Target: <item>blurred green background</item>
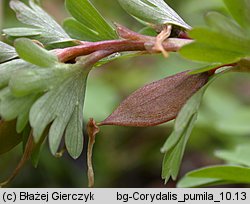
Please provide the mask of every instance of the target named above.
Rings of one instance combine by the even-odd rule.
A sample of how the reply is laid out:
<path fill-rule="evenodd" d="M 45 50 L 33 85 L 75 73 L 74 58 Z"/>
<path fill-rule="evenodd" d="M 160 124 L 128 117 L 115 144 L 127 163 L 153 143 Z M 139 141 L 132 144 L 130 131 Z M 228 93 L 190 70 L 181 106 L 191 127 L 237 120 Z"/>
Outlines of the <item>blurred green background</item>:
<path fill-rule="evenodd" d="M 226 74 L 215 82 L 206 92 L 196 125 L 186 150 L 179 178 L 189 171 L 201 167 L 213 164 L 220 164 L 224 162 L 214 157 L 214 151 L 221 149 L 230 149 L 241 143 L 250 143 L 250 74 Z M 161 147 L 171 132 L 173 122 L 155 127 L 145 128 L 101 127 L 101 133 L 97 135 L 96 144 L 94 148 L 94 163 L 96 183 L 95 187 L 165 187 L 164 182 L 161 178 L 161 167 L 163 156 L 160 152 Z M 84 112 L 85 121 L 91 116 L 97 121 L 101 121 L 111 113 L 123 99 L 135 90 L 145 84 L 188 69 L 199 68 L 200 64 L 187 61 L 175 53 L 171 53 L 168 59 L 160 55 L 138 57 L 131 59 L 120 59 L 92 71 L 89 77 Z M 52 157 L 46 145 L 41 155 L 40 162 L 36 170 L 28 163 L 9 187 L 87 187 L 86 166 L 86 151 L 75 162 L 66 154 L 60 159 Z M 222 0 L 165 0 L 168 4 L 182 16 L 186 22 L 193 26 L 204 25 L 203 16 L 209 11 L 214 10 L 226 13 L 223 7 Z M 112 22 L 117 22 L 137 31 L 141 29 L 141 25 L 123 11 L 116 0 L 92 0 L 94 4 L 104 16 Z M 0 156 L 0 181 L 4 180 L 16 165 L 20 158 L 22 151 L 21 145 L 10 152 Z M 69 15 L 64 8 L 64 0 L 42 0 L 42 6 L 59 22 Z M 0 0 L 0 28 L 21 26 L 8 6 L 9 0 Z M 171 181 L 165 186 L 174 188 L 176 183 Z"/>

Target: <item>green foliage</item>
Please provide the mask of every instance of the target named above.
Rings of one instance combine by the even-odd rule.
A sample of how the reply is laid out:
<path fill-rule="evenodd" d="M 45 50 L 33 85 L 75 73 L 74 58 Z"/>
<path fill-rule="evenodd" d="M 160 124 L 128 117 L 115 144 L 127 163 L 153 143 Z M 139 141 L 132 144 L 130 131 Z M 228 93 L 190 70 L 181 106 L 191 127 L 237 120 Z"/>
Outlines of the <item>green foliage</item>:
<path fill-rule="evenodd" d="M 239 61 L 243 58 L 250 56 L 250 39 L 248 34 L 249 24 L 243 23 L 246 22 L 248 17 L 241 15 L 232 15 L 235 19 L 232 20 L 218 13 L 212 12 L 207 15 L 205 20 L 209 27 L 203 28 L 195 28 L 189 32 L 189 36 L 195 39 L 195 42 L 183 47 L 180 51 L 180 54 L 189 59 L 206 62 L 215 63 L 227 64 L 234 63 Z M 249 5 L 248 1 L 229 1 L 225 0 L 226 4 L 231 12 L 233 14 L 239 12 L 239 7 L 243 8 L 247 8 Z M 243 19 L 238 19 L 234 16 L 242 16 Z M 238 24 L 233 20 L 235 20 L 240 24 Z M 235 3 L 238 6 L 234 6 Z"/>
<path fill-rule="evenodd" d="M 78 63 L 74 65 L 68 65 L 59 63 L 56 56 L 52 53 L 47 51 L 28 39 L 19 39 L 15 41 L 16 51 L 23 60 L 18 59 L 7 63 L 1 64 L 1 86 L 4 87 L 0 92 L 0 114 L 3 119 L 8 121 L 17 118 L 17 124 L 16 126 L 17 132 L 22 132 L 30 120 L 30 122 L 36 143 L 40 141 L 42 137 L 46 127 L 50 126 L 49 133 L 49 142 L 52 153 L 55 154 L 61 142 L 62 137 L 65 131 L 66 146 L 70 154 L 73 158 L 77 158 L 81 154 L 83 145 L 83 137 L 82 132 L 83 122 L 82 113 L 86 79 L 89 69 L 85 70 L 85 66 Z M 19 68 L 14 68 L 15 64 Z"/>
<path fill-rule="evenodd" d="M 215 79 L 221 75 L 220 73 L 214 77 L 201 89 L 190 98 L 182 108 L 177 117 L 175 121 L 174 129 L 171 135 L 169 136 L 161 150 L 165 154 L 163 162 L 162 173 L 162 178 L 167 182 L 171 176 L 173 180 L 176 180 L 180 167 L 181 162 L 187 142 L 194 126 L 195 120 L 196 122 L 199 106 L 200 108 L 201 101 L 206 89 Z"/>
<path fill-rule="evenodd" d="M 16 52 L 18 53 L 19 57 L 26 61 L 41 67 L 45 67 L 54 66 L 58 61 L 57 57 L 53 54 L 46 50 L 42 48 L 38 45 L 34 44 L 31 40 L 23 38 L 15 40 L 15 44 Z M 32 54 L 29 53 L 32 52 Z"/>
<path fill-rule="evenodd" d="M 129 1 L 119 0 L 119 2 L 126 11 L 133 16 L 138 19 L 150 25 L 154 24 L 155 25 L 162 25 L 171 24 L 176 25 L 182 27 L 186 29 L 190 29 L 191 28 L 188 24 L 184 22 L 180 16 L 170 7 L 162 0 L 131 0 Z"/>
<path fill-rule="evenodd" d="M 224 2 L 226 5 L 229 11 L 233 17 L 238 23 L 243 28 L 247 29 L 249 33 L 250 29 L 249 27 L 250 23 L 250 15 L 249 17 L 250 2 L 247 0 L 224 0 Z"/>
<path fill-rule="evenodd" d="M 0 88 L 2 88 L 8 85 L 10 79 L 12 75 L 12 73 L 18 70 L 23 69 L 27 67 L 30 67 L 32 69 L 34 66 L 24 61 L 19 59 L 17 59 L 1 64 L 0 65 Z"/>
<path fill-rule="evenodd" d="M 71 37 L 76 39 L 88 41 L 94 41 L 92 42 L 98 41 L 103 39 L 99 34 L 91 29 L 90 29 L 78 21 L 73 18 L 68 18 L 64 20 L 63 25 L 64 28 Z"/>
<path fill-rule="evenodd" d="M 250 157 L 249 159 L 250 151 L 250 145 L 248 144 L 243 144 L 236 146 L 237 147 L 233 150 L 224 150 L 216 151 L 215 154 L 217 157 L 222 159 L 230 163 L 233 163 L 250 167 Z"/>
<path fill-rule="evenodd" d="M 188 173 L 178 184 L 178 187 L 192 187 L 205 186 L 222 184 L 237 183 L 244 183 L 249 184 L 250 182 L 250 168 L 237 166 L 214 166 L 210 167 L 204 168 Z"/>
<path fill-rule="evenodd" d="M 162 173 L 162 177 L 165 181 L 166 184 L 171 176 L 173 180 L 176 180 L 180 167 L 182 159 L 188 139 L 191 134 L 194 124 L 195 120 L 196 122 L 197 114 L 193 114 L 190 118 L 190 121 L 186 124 L 185 129 L 181 130 L 177 130 L 172 133 L 169 138 L 169 141 L 166 142 L 164 147 L 163 147 L 161 151 L 165 153 L 163 161 Z M 180 139 L 176 141 L 172 141 L 176 139 L 172 137 L 176 136 Z M 179 116 L 178 115 L 177 119 L 181 117 Z M 181 110 L 185 110 L 184 108 Z M 189 104 L 189 102 L 186 103 Z M 170 144 L 167 143 L 169 142 Z"/>
<path fill-rule="evenodd" d="M 37 98 L 37 94 L 30 95 L 22 97 L 17 97 L 13 96 L 9 88 L 8 87 L 0 91 L 0 102 L 1 100 L 0 107 L 0 113 L 2 118 L 7 121 L 13 120 L 17 117 L 17 124 L 16 129 L 19 133 L 23 131 L 28 122 L 28 119 L 29 111 L 32 105 Z"/>
<path fill-rule="evenodd" d="M 71 14 L 74 18 L 67 19 L 64 23 L 64 27 L 67 32 L 73 37 L 82 40 L 90 40 L 94 41 L 103 40 L 113 39 L 117 38 L 117 35 L 114 29 L 109 25 L 95 8 L 90 2 L 89 0 L 66 0 L 66 7 Z"/>
<path fill-rule="evenodd" d="M 23 3 L 17 0 L 11 0 L 10 2 L 10 6 L 16 13 L 18 20 L 27 25 L 34 27 L 35 28 L 16 28 L 6 29 L 2 31 L 6 33 L 6 34 L 15 37 L 35 36 L 35 39 L 39 40 L 41 42 L 46 45 L 49 44 L 55 44 L 53 43 L 72 41 L 72 40 L 55 20 L 53 19 L 43 10 L 31 0 L 29 2 L 30 7 L 27 6 Z"/>
<path fill-rule="evenodd" d="M 40 29 L 30 28 L 22 27 L 19 27 L 15 28 L 11 28 L 3 29 L 3 33 L 7 34 L 6 35 L 14 37 L 14 38 L 17 37 L 23 36 L 24 37 L 29 37 L 42 35 L 42 31 L 38 30 Z"/>
<path fill-rule="evenodd" d="M 82 116 L 83 101 L 85 89 L 85 85 L 87 74 L 79 70 L 61 84 L 60 87 L 55 88 L 48 92 L 36 101 L 36 102 L 32 107 L 30 111 L 30 120 L 31 126 L 33 130 L 35 141 L 39 141 L 46 127 L 51 123 L 49 134 L 49 140 L 50 148 L 53 154 L 56 153 L 60 144 L 64 131 L 74 132 L 77 135 L 71 135 L 71 137 L 77 137 L 77 140 L 74 140 L 75 142 L 80 141 L 79 145 L 81 146 L 79 149 L 73 149 L 79 144 L 72 143 L 73 147 L 71 147 L 68 150 L 72 157 L 77 158 L 80 154 L 82 149 L 82 143 L 83 138 L 81 134 L 79 134 L 79 129 L 82 125 L 83 120 L 80 120 L 75 123 L 75 114 L 81 114 Z M 82 67 L 77 67 L 80 69 Z"/>
<path fill-rule="evenodd" d="M 216 151 L 215 153 L 217 157 L 221 158 L 234 165 L 215 166 L 211 166 L 192 171 L 186 174 L 178 183 L 178 187 L 190 187 L 209 186 L 213 186 L 221 184 L 245 183 L 250 184 L 250 157 L 249 159 L 250 148 L 249 144 L 241 144 L 236 146 L 235 150 L 230 151 L 226 150 Z M 245 165 L 243 166 L 234 166 L 236 165 Z"/>
<path fill-rule="evenodd" d="M 0 53 L 0 63 L 10 60 L 17 57 L 17 55 L 15 49 L 11 46 L 10 46 L 7 44 L 0 41 L 1 52 Z"/>
<path fill-rule="evenodd" d="M 88 73 L 90 70 L 89 64 L 85 66 L 84 60 L 73 65 L 60 63 L 54 53 L 41 47 L 39 42 L 41 42 L 48 47 L 52 44 L 59 47 L 63 42 L 72 41 L 62 28 L 46 13 L 32 1 L 29 1 L 30 7 L 21 2 L 16 0 L 12 0 L 10 3 L 11 8 L 16 12 L 18 20 L 25 24 L 33 26 L 35 28 L 24 28 L 26 27 L 4 29 L 4 33 L 11 37 L 17 38 L 25 36 L 34 39 L 39 40 L 37 44 L 28 39 L 24 38 L 17 39 L 14 44 L 15 48 L 1 42 L 0 62 L 4 62 L 18 57 L 22 58 L 0 64 L 0 103 L 0 114 L 3 119 L 8 121 L 17 119 L 16 126 L 16 131 L 19 133 L 25 130 L 29 122 L 32 128 L 35 141 L 38 145 L 34 155 L 39 155 L 41 145 L 44 140 L 44 134 L 48 128 L 49 145 L 53 154 L 56 154 L 64 134 L 65 134 L 65 144 L 69 153 L 73 158 L 77 158 L 81 154 L 83 146 L 83 107 L 85 91 L 85 86 Z M 107 23 L 89 1 L 67 1 L 66 4 L 68 9 L 77 20 L 71 19 L 64 22 L 74 21 L 81 32 L 79 33 L 75 28 L 71 31 L 79 34 L 79 39 L 98 41 L 99 40 L 118 38 L 113 28 Z M 34 156 L 34 163 L 37 163 L 38 156 Z M 88 39 L 83 39 L 87 36 Z"/>

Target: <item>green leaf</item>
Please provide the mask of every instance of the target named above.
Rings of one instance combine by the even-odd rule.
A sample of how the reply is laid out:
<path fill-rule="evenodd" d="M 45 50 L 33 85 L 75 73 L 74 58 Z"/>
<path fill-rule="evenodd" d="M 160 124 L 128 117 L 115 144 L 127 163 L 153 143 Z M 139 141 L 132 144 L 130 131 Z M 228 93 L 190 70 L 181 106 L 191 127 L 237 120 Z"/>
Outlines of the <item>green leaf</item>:
<path fill-rule="evenodd" d="M 44 146 L 46 143 L 47 135 L 48 133 L 47 128 L 44 132 L 44 133 L 38 143 L 37 142 L 34 148 L 31 156 L 31 160 L 34 167 L 36 168 L 38 165 L 40 157 L 40 155 Z"/>
<path fill-rule="evenodd" d="M 174 135 L 179 137 L 179 139 L 172 148 L 171 148 L 165 153 L 163 161 L 162 176 L 163 180 L 164 178 L 166 183 L 168 181 L 171 176 L 173 180 L 176 180 L 179 171 L 182 158 L 184 154 L 185 148 L 190 135 L 191 135 L 192 130 L 197 117 L 197 114 L 194 114 L 191 118 L 189 123 L 186 126 L 182 133 L 178 135 L 174 131 L 171 135 L 170 138 L 173 138 L 173 134 Z"/>
<path fill-rule="evenodd" d="M 180 49 L 179 53 L 186 58 L 191 60 L 207 62 L 214 63 L 230 64 L 238 61 L 246 55 L 236 51 L 230 51 L 213 47 L 209 45 L 197 42 L 195 42 L 185 46 Z"/>
<path fill-rule="evenodd" d="M 23 132 L 23 131 L 27 125 L 29 121 L 29 111 L 32 104 L 32 102 L 36 101 L 35 100 L 31 102 L 30 105 L 31 106 L 26 106 L 26 110 L 19 114 L 17 120 L 16 129 L 17 133 L 19 133 Z"/>
<path fill-rule="evenodd" d="M 35 95 L 30 95 L 23 97 L 14 97 L 11 93 L 9 88 L 8 87 L 0 91 L 0 114 L 3 119 L 8 121 L 13 120 L 18 117 L 17 122 L 17 132 L 21 132 L 28 122 L 27 118 L 30 109 L 32 105 L 37 98 L 39 96 Z"/>
<path fill-rule="evenodd" d="M 73 17 L 82 24 L 83 24 L 83 26 L 87 27 L 94 32 L 102 39 L 113 39 L 117 38 L 117 35 L 115 31 L 104 19 L 101 15 L 90 2 L 91 1 L 85 0 L 66 0 L 65 3 L 66 3 L 66 7 Z M 83 29 L 83 27 L 81 27 L 83 37 L 86 35 L 86 29 Z"/>
<path fill-rule="evenodd" d="M 198 187 L 209 186 L 223 184 L 227 184 L 219 179 L 209 178 L 202 178 L 190 177 L 186 175 L 177 183 L 177 187 L 180 188 L 187 188 Z"/>
<path fill-rule="evenodd" d="M 96 41 L 100 41 L 104 39 L 98 33 L 93 30 L 82 24 L 78 21 L 73 18 L 68 18 L 63 22 L 63 26 L 65 30 L 71 37 L 75 39 L 87 41 L 91 41 L 95 42 Z"/>
<path fill-rule="evenodd" d="M 41 32 L 41 36 L 39 39 L 42 43 L 47 44 L 52 44 L 58 42 L 71 41 L 71 39 L 54 19 L 53 19 L 42 9 L 31 0 L 29 2 L 30 7 L 27 6 L 23 3 L 17 0 L 11 0 L 10 2 L 10 6 L 16 13 L 18 20 L 25 24 L 33 26 L 39 31 Z M 26 34 L 23 36 L 27 36 L 27 32 Z"/>
<path fill-rule="evenodd" d="M 192 96 L 182 108 L 177 117 L 175 121 L 174 130 L 163 146 L 161 150 L 161 151 L 166 153 L 167 152 L 171 150 L 178 142 L 182 136 L 185 131 L 187 131 L 187 128 L 190 124 L 191 119 L 195 116 L 200 106 L 201 101 L 207 87 L 207 85 L 205 85 L 205 86 Z"/>
<path fill-rule="evenodd" d="M 0 41 L 0 63 L 10 60 L 17 57 L 17 54 L 14 48 L 11 46 L 7 44 Z"/>
<path fill-rule="evenodd" d="M 74 72 L 74 69 L 69 65 L 60 64 L 60 66 L 58 66 L 51 68 L 47 69 L 43 69 L 39 67 L 36 67 L 36 69 L 32 68 L 27 68 L 14 73 L 9 82 L 9 86 L 11 89 L 12 93 L 16 96 L 23 96 L 28 95 L 34 93 L 40 93 L 45 92 L 52 89 L 58 85 L 62 82 Z"/>
<path fill-rule="evenodd" d="M 238 145 L 235 149 L 231 151 L 225 150 L 216 151 L 215 154 L 218 157 L 229 162 L 232 162 L 236 164 L 248 166 L 250 167 L 250 156 L 249 158 L 250 152 L 250 144 L 240 144 L 242 145 Z"/>
<path fill-rule="evenodd" d="M 204 87 L 195 94 L 195 95 L 191 97 L 181 110 L 178 115 L 175 122 L 174 130 L 165 143 L 161 150 L 161 151 L 165 153 L 164 160 L 163 159 L 162 178 L 167 182 L 171 176 L 175 180 L 177 176 L 179 171 L 180 165 L 188 139 L 191 134 L 195 122 L 197 117 L 197 112 L 201 102 L 202 97 L 205 91 Z"/>
<path fill-rule="evenodd" d="M 230 134 L 245 135 L 249 134 L 250 130 L 249 122 L 248 121 L 250 120 L 249 109 L 250 111 L 249 107 L 242 107 L 242 106 L 236 109 L 238 110 L 236 111 L 231 110 L 230 115 L 227 111 L 228 116 L 227 114 L 222 112 L 220 115 L 223 116 L 224 113 L 225 115 L 225 117 L 221 119 L 217 120 L 215 125 L 216 129 L 225 133 Z M 231 117 L 226 117 L 229 116 Z"/>
<path fill-rule="evenodd" d="M 83 118 L 83 101 L 80 101 L 78 105 L 77 104 L 70 120 L 68 125 L 66 129 L 65 136 L 65 144 L 68 151 L 71 156 L 75 159 L 79 157 L 83 149 L 83 138 L 84 140 L 83 133 L 83 122 L 82 124 Z M 77 98 L 82 99 L 80 96 Z M 84 91 L 85 90 L 80 91 L 83 93 Z"/>
<path fill-rule="evenodd" d="M 213 31 L 209 29 L 205 28 L 195 28 L 189 32 L 189 36 L 193 38 L 198 42 L 208 46 L 220 49 L 227 51 L 236 52 L 242 53 L 242 56 L 250 56 L 250 48 L 249 43 L 250 45 L 250 41 L 249 39 L 241 38 L 237 35 L 219 32 L 220 31 Z"/>
<path fill-rule="evenodd" d="M 210 166 L 212 167 L 203 168 L 188 173 L 187 176 L 191 177 L 206 178 L 220 179 L 221 180 L 234 182 L 243 183 L 250 183 L 250 168 L 243 167 L 239 166 Z"/>
<path fill-rule="evenodd" d="M 224 0 L 224 2 L 226 5 L 228 9 L 233 17 L 241 26 L 249 31 L 250 31 L 250 17 L 249 13 L 250 7 L 250 1 L 248 0 Z"/>
<path fill-rule="evenodd" d="M 69 123 L 71 124 L 70 120 L 76 118 L 71 116 L 74 112 L 76 107 L 80 104 L 84 97 L 86 80 L 88 72 L 82 71 L 82 67 L 79 67 L 79 65 L 74 65 L 79 71 L 75 71 L 74 75 L 65 80 L 60 86 L 51 90 L 44 95 L 35 102 L 31 109 L 30 114 L 30 121 L 33 131 L 35 141 L 39 141 L 46 127 L 51 124 L 49 131 L 49 141 L 51 152 L 55 154 L 59 146 L 64 132 L 66 128 Z M 78 129 L 73 131 L 77 134 Z M 68 126 L 72 129 L 72 124 Z M 78 128 L 78 126 L 74 126 L 74 128 Z M 79 135 L 75 136 L 78 137 Z M 76 156 L 75 154 L 72 155 Z"/>
<path fill-rule="evenodd" d="M 165 154 L 163 162 L 162 171 L 162 178 L 167 182 L 171 176 L 174 181 L 177 176 L 179 171 L 180 165 L 184 152 L 188 139 L 191 134 L 195 121 L 197 117 L 197 113 L 201 103 L 201 101 L 207 87 L 217 78 L 223 74 L 221 73 L 216 75 L 201 89 L 192 96 L 186 103 L 182 108 L 177 117 L 175 121 L 174 129 L 172 133 L 168 138 L 163 146 L 161 150 Z"/>
<path fill-rule="evenodd" d="M 230 37 L 231 35 L 233 36 L 237 36 L 238 38 L 245 39 L 249 39 L 248 35 L 247 34 L 236 22 L 229 18 L 217 12 L 210 12 L 205 16 L 205 20 L 210 30 L 213 30 Z"/>
<path fill-rule="evenodd" d="M 27 36 L 25 37 L 34 36 L 41 35 L 42 33 L 42 31 L 38 29 L 31 28 L 21 27 L 16 27 L 18 28 L 13 28 L 3 29 L 3 33 L 10 36 L 15 37 L 20 37 Z"/>
<path fill-rule="evenodd" d="M 210 12 L 206 17 L 206 21 L 209 26 L 208 28 L 196 28 L 190 31 L 189 34 L 195 41 L 188 45 L 181 48 L 180 53 L 185 57 L 192 60 L 214 63 L 228 64 L 236 62 L 242 59 L 250 56 L 250 40 L 249 35 L 246 30 L 241 27 L 229 18 L 215 12 Z"/>
<path fill-rule="evenodd" d="M 47 67 L 54 66 L 57 62 L 58 64 L 58 60 L 56 56 L 56 55 L 44 49 L 30 40 L 26 38 L 20 38 L 15 41 L 15 47 L 18 54 L 20 58 L 24 59 L 26 61 L 41 67 Z"/>
<path fill-rule="evenodd" d="M 17 133 L 15 130 L 16 122 L 15 120 L 9 122 L 1 120 L 0 123 L 0 155 L 5 153 L 9 151 L 13 148 L 18 144 L 20 143 L 22 139 L 22 135 Z"/>
<path fill-rule="evenodd" d="M 20 59 L 15 59 L 17 60 L 12 60 L 12 61 L 1 64 L 0 65 L 0 88 L 4 88 L 3 87 L 8 85 L 10 79 L 13 74 L 14 73 L 18 70 L 24 69 L 28 68 L 33 69 L 35 66 L 24 61 Z"/>
<path fill-rule="evenodd" d="M 238 167 L 232 167 L 222 166 L 222 170 L 220 166 L 218 171 L 223 172 L 225 168 L 226 169 L 224 173 L 228 175 L 219 176 L 216 174 L 211 176 L 212 172 L 217 170 L 215 169 L 218 167 L 212 167 L 204 168 L 190 172 L 187 174 L 179 181 L 177 186 L 182 188 L 191 187 L 212 186 L 224 184 L 230 184 L 242 182 L 238 177 L 237 173 L 238 174 L 242 173 L 242 170 L 243 169 L 238 170 Z M 235 149 L 230 151 L 226 150 L 216 151 L 215 154 L 218 157 L 231 163 L 233 163 L 232 162 L 236 164 L 250 166 L 250 161 L 249 157 L 250 151 L 250 145 L 248 144 L 240 144 L 242 145 L 238 145 Z M 206 172 L 210 172 L 207 175 Z M 198 175 L 202 173 L 204 175 Z M 232 174 L 232 177 L 230 177 L 230 174 Z M 244 172 L 246 169 L 243 170 Z"/>
<path fill-rule="evenodd" d="M 186 23 L 183 20 L 177 13 L 162 0 L 131 0 L 129 1 L 119 0 L 119 2 L 124 9 L 130 14 L 138 19 L 139 19 L 149 24 L 161 25 L 170 24 L 176 25 L 182 27 L 186 29 L 190 29 L 191 27 Z"/>

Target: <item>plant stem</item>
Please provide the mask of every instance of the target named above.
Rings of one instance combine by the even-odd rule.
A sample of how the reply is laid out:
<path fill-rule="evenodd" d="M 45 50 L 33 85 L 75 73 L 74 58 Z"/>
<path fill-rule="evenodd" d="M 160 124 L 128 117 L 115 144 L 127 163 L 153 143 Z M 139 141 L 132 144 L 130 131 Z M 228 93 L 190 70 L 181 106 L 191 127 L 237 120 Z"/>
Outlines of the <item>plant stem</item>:
<path fill-rule="evenodd" d="M 93 148 L 95 141 L 95 137 L 96 135 L 99 131 L 99 127 L 97 126 L 95 121 L 91 118 L 88 123 L 87 126 L 87 130 L 89 139 L 88 144 L 87 157 L 88 175 L 88 185 L 90 188 L 94 187 L 94 172 L 93 168 L 92 159 Z"/>
<path fill-rule="evenodd" d="M 149 49 L 154 47 L 155 42 L 151 41 L 135 40 L 121 39 L 117 39 L 119 40 L 111 40 L 96 42 L 82 42 L 82 44 L 77 46 L 54 50 L 54 51 L 58 57 L 59 61 L 64 62 L 66 62 L 74 59 L 80 56 L 88 55 L 94 52 L 101 50 L 109 50 L 111 54 L 118 52 L 133 51 L 146 51 L 149 53 L 160 53 L 160 51 L 159 50 Z M 163 49 L 169 52 L 175 52 L 179 50 L 183 46 L 192 42 L 192 40 L 186 39 L 172 38 L 168 39 L 162 43 Z"/>

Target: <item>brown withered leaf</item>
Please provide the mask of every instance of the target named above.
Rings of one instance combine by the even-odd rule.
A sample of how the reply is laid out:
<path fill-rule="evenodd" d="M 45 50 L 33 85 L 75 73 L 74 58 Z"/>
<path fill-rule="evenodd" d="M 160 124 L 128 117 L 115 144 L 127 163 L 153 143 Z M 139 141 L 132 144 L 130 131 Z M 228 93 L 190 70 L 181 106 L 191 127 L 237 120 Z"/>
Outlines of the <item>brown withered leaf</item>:
<path fill-rule="evenodd" d="M 175 118 L 182 107 L 191 96 L 203 86 L 207 83 L 210 74 L 204 73 L 193 75 L 188 74 L 189 71 L 185 71 L 177 74 L 154 82 L 144 86 L 133 93 L 120 104 L 119 106 L 112 114 L 98 125 L 109 125 L 128 126 L 141 127 L 152 126 L 160 124 L 171 120 Z"/>

